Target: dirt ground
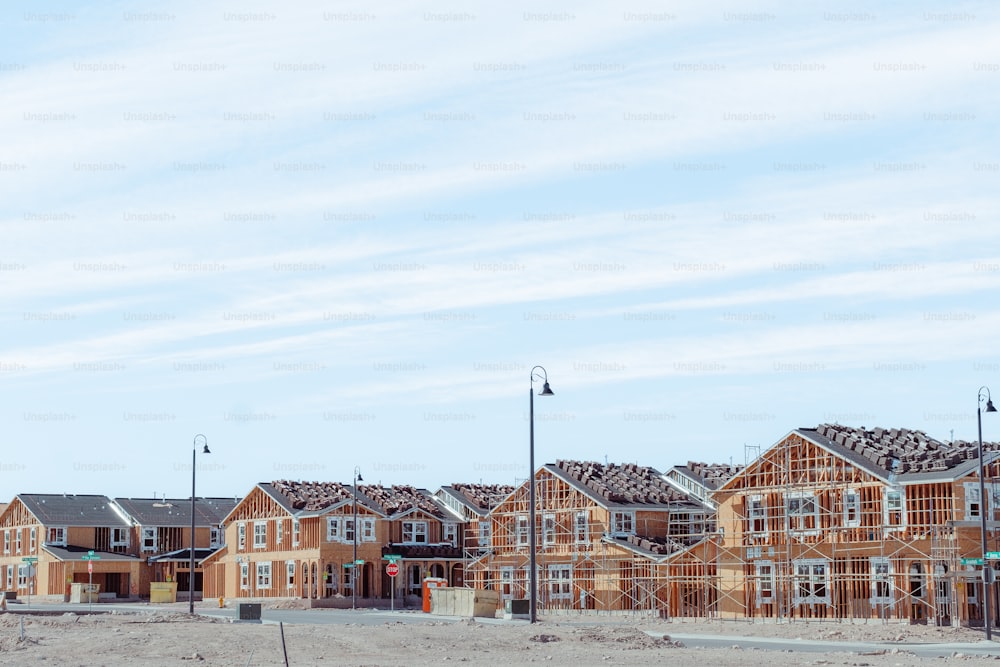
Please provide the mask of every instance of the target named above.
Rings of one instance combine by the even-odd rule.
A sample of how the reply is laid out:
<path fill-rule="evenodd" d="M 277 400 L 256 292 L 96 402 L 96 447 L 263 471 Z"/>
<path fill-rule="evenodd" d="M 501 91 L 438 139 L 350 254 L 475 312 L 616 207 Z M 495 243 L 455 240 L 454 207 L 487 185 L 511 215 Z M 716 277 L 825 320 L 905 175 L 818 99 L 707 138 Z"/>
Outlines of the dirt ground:
<path fill-rule="evenodd" d="M 800 622 L 777 624 L 738 622 L 675 622 L 645 619 L 554 617 L 535 625 L 444 620 L 408 625 L 393 620 L 376 626 L 348 625 L 283 625 L 289 665 L 319 665 L 392 666 L 452 663 L 515 665 L 539 663 L 551 665 L 705 665 L 733 667 L 767 663 L 770 667 L 801 665 L 900 666 L 940 664 L 942 659 L 920 658 L 895 645 L 900 642 L 945 643 L 982 641 L 982 633 L 971 629 L 876 624 L 862 625 Z M 171 612 L 80 615 L 23 616 L 15 614 L 0 614 L 0 665 L 62 665 L 73 666 L 126 665 L 156 666 L 185 665 L 284 666 L 280 626 L 273 624 L 232 623 L 226 620 Z M 661 636 L 673 633 L 798 638 L 840 642 L 850 640 L 887 642 L 883 649 L 861 653 L 835 650 L 825 653 L 786 652 L 736 648 L 702 649 L 683 646 L 684 642 L 650 636 L 646 630 Z M 964 664 L 997 664 L 998 658 L 971 657 L 958 652 L 943 661 Z"/>

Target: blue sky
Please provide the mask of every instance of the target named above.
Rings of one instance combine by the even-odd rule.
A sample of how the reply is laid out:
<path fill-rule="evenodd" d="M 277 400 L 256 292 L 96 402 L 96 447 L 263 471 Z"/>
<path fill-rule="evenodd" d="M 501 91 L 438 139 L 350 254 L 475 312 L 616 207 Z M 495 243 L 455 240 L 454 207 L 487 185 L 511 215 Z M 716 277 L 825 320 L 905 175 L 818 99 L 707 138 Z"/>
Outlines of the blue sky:
<path fill-rule="evenodd" d="M 348 481 L 357 465 L 366 481 L 435 487 L 452 482 L 515 482 L 527 477 L 530 368 L 545 366 L 555 397 L 536 400 L 536 463 L 564 458 L 637 462 L 664 470 L 688 460 L 743 463 L 753 446 L 768 447 L 793 428 L 826 422 L 921 429 L 942 440 L 975 438 L 978 387 L 1000 388 L 1000 233 L 998 213 L 1000 73 L 997 11 L 987 4 L 816 2 L 799 6 L 767 1 L 642 3 L 193 3 L 7 3 L 0 11 L 0 318 L 1 497 L 27 491 L 188 496 L 192 438 L 204 433 L 213 453 L 198 459 L 198 494 L 236 495 L 273 478 Z M 983 436 L 1000 441 L 1000 420 L 989 416 Z"/>

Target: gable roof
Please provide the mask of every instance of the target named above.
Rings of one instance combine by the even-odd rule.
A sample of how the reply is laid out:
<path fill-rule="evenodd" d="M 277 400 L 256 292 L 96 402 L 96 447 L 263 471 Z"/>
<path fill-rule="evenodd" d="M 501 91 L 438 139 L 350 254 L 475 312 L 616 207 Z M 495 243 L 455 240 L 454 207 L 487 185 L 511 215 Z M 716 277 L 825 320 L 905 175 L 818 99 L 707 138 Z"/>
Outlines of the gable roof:
<path fill-rule="evenodd" d="M 700 509 L 705 507 L 704 503 L 681 491 L 666 481 L 663 475 L 656 469 L 631 463 L 620 465 L 585 461 L 557 460 L 556 464 L 545 464 L 544 469 L 562 479 L 588 496 L 596 503 L 607 508 L 677 508 L 678 504 Z"/>
<path fill-rule="evenodd" d="M 834 424 L 821 424 L 814 429 L 796 429 L 798 433 L 857 463 L 882 479 L 888 479 L 892 474 L 901 482 L 911 479 L 955 478 L 956 473 L 965 474 L 978 466 L 978 442 L 956 441 L 948 443 L 940 441 L 919 430 L 851 427 Z M 984 453 L 1000 450 L 1000 443 L 983 442 Z"/>
<path fill-rule="evenodd" d="M 442 486 L 436 495 L 444 496 L 443 502 L 454 510 L 459 512 L 459 507 L 463 508 L 465 517 L 476 515 L 481 518 L 487 516 L 492 509 L 498 505 L 516 489 L 513 485 L 455 483 L 451 485 Z"/>
<path fill-rule="evenodd" d="M 191 523 L 191 498 L 181 499 L 116 498 L 114 501 L 136 524 L 146 526 L 174 526 L 189 527 Z M 239 503 L 239 499 L 229 498 L 197 498 L 195 504 L 195 520 L 197 526 L 218 525 L 232 510 Z"/>
<path fill-rule="evenodd" d="M 115 508 L 108 496 L 98 495 L 42 494 L 17 494 L 16 499 L 20 500 L 28 511 L 37 518 L 43 526 L 76 526 L 80 527 L 97 526 L 129 526 L 128 522 Z"/>
<path fill-rule="evenodd" d="M 134 561 L 141 560 L 140 556 L 124 553 L 96 550 L 73 545 L 62 546 L 47 544 L 42 544 L 42 549 L 50 554 L 57 559 L 63 561 L 82 561 L 82 557 L 93 553 L 99 556 L 101 561 Z"/>
<path fill-rule="evenodd" d="M 386 487 L 371 485 L 362 485 L 357 488 L 369 500 L 386 516 L 391 519 L 416 511 L 421 511 L 443 520 L 445 516 L 443 508 L 427 490 L 417 488 L 407 485 L 394 485 L 390 487 Z"/>
<path fill-rule="evenodd" d="M 790 435 L 797 435 L 852 463 L 860 469 L 885 482 L 902 484 L 936 481 L 953 481 L 978 468 L 978 444 L 966 441 L 942 442 L 919 430 L 877 427 L 870 429 L 823 423 L 814 428 L 796 428 L 776 443 L 784 443 Z M 989 462 L 1000 455 L 1000 442 L 983 442 L 984 459 Z M 751 468 L 766 457 L 762 456 L 753 463 Z M 741 473 L 722 484 L 725 486 Z"/>
<path fill-rule="evenodd" d="M 694 496 L 701 502 L 714 508 L 716 503 L 711 494 L 740 472 L 744 467 L 725 464 L 711 464 L 689 461 L 686 466 L 679 465 L 674 467 L 666 473 L 665 479 L 683 492 Z"/>
<path fill-rule="evenodd" d="M 270 483 L 261 483 L 257 485 L 286 509 L 291 515 L 300 510 L 311 511 L 318 511 L 347 500 L 352 500 L 353 495 L 351 487 L 335 482 L 303 482 L 288 480 L 277 480 Z"/>

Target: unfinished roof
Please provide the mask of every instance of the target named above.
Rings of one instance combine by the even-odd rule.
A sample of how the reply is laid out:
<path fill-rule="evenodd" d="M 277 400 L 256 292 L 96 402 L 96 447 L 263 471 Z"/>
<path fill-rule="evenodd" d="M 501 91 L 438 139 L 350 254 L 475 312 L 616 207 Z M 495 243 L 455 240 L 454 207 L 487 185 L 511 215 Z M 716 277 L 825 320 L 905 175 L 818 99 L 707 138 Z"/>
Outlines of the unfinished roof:
<path fill-rule="evenodd" d="M 116 498 L 114 502 L 126 512 L 138 525 L 149 526 L 190 526 L 191 518 L 191 498 L 181 499 Z M 219 525 L 238 503 L 238 499 L 230 498 L 197 498 L 195 505 L 195 519 L 198 526 Z"/>
<path fill-rule="evenodd" d="M 661 473 L 651 467 L 628 463 L 622 465 L 564 460 L 557 460 L 556 465 L 546 464 L 546 468 L 563 477 L 571 480 L 608 504 L 623 505 L 663 505 L 691 501 L 690 497 L 676 489 L 663 479 Z"/>
<path fill-rule="evenodd" d="M 32 514 L 45 526 L 127 526 L 128 522 L 112 507 L 111 499 L 102 495 L 36 494 L 19 494 L 17 497 Z"/>
<path fill-rule="evenodd" d="M 278 499 L 283 501 L 287 508 L 292 512 L 300 510 L 313 511 L 320 510 L 343 501 L 352 499 L 352 488 L 335 482 L 303 482 L 287 480 L 278 480 L 270 483 L 261 483 L 261 487 L 270 492 Z"/>
<path fill-rule="evenodd" d="M 445 517 L 441 506 L 436 503 L 428 491 L 407 485 L 395 485 L 388 487 L 369 485 L 359 485 L 358 490 L 379 507 L 386 516 L 392 517 L 417 508 L 435 517 Z"/>
<path fill-rule="evenodd" d="M 809 437 L 821 436 L 819 442 L 834 449 L 838 447 L 854 454 L 848 458 L 857 459 L 885 475 L 892 474 L 932 473 L 948 471 L 978 458 L 978 443 L 958 441 L 947 443 L 934 439 L 922 431 L 897 428 L 878 428 L 851 427 L 835 424 L 821 424 L 815 429 L 797 429 L 801 433 Z M 1000 448 L 1000 443 L 984 443 L 984 450 L 994 451 Z"/>
<path fill-rule="evenodd" d="M 674 469 L 688 476 L 702 484 L 708 490 L 715 490 L 719 488 L 727 481 L 741 472 L 744 466 L 727 464 L 716 464 L 688 461 L 687 466 L 675 466 Z"/>
<path fill-rule="evenodd" d="M 625 536 L 605 536 L 605 541 L 627 547 L 634 551 L 638 551 L 650 555 L 669 555 L 683 550 L 687 547 L 681 542 L 669 537 L 654 537 L 633 535 Z"/>
<path fill-rule="evenodd" d="M 514 491 L 515 487 L 511 485 L 455 483 L 449 486 L 445 486 L 441 489 L 447 492 L 479 515 L 484 516 Z"/>

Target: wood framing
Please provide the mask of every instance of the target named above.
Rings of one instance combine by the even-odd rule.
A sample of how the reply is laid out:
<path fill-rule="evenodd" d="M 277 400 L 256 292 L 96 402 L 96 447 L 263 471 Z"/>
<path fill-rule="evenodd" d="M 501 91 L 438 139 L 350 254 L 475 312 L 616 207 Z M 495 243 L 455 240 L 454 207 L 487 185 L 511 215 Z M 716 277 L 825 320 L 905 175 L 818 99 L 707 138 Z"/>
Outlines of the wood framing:
<path fill-rule="evenodd" d="M 992 491 L 987 499 L 979 499 L 977 449 L 970 443 L 942 443 L 918 431 L 899 429 L 866 429 L 824 424 L 814 429 L 795 429 L 714 494 L 719 507 L 718 614 L 724 617 L 863 619 L 891 619 L 947 625 L 982 622 L 982 572 L 975 559 L 980 556 L 980 511 L 988 511 L 989 543 L 995 545 L 1000 489 L 991 481 L 985 485 Z M 991 453 L 985 467 L 990 478 L 1000 472 L 995 453 Z"/>

